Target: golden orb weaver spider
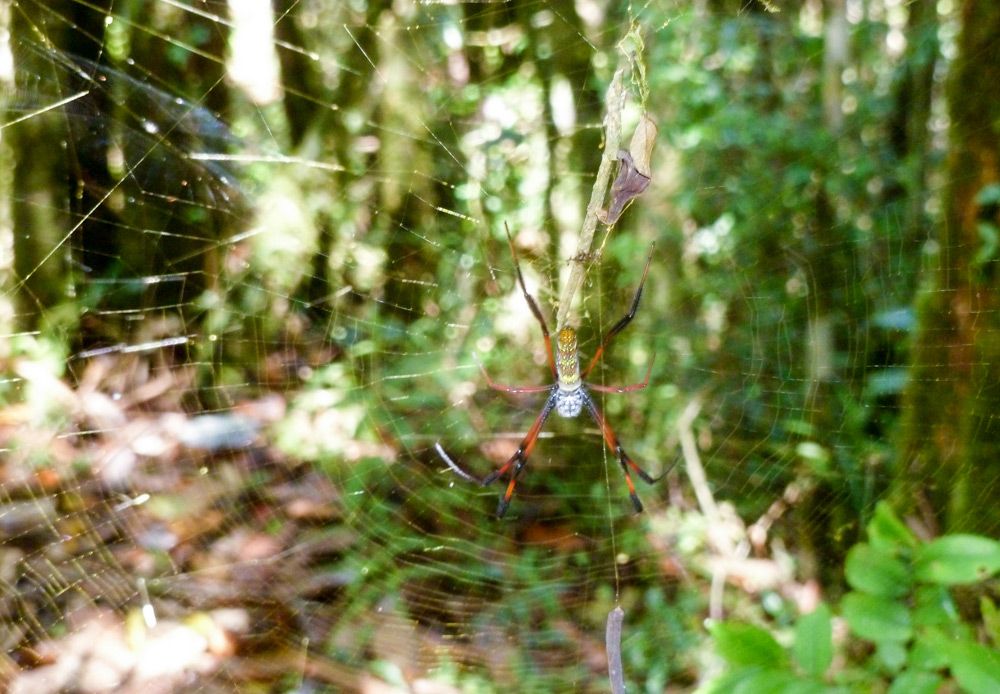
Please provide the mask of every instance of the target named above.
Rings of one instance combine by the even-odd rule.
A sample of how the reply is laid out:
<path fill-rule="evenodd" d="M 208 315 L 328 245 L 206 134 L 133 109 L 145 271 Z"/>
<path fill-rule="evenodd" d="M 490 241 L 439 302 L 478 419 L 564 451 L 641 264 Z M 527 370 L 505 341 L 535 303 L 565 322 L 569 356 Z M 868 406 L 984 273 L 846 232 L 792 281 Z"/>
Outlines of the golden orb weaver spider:
<path fill-rule="evenodd" d="M 550 392 L 548 399 L 516 451 L 504 465 L 480 480 L 461 469 L 447 454 L 439 443 L 434 444 L 437 452 L 447 465 L 464 479 L 487 487 L 514 466 L 505 494 L 500 498 L 496 515 L 501 518 L 507 511 L 517 479 L 525 466 L 545 421 L 555 409 L 561 417 L 576 418 L 585 407 L 600 429 L 608 448 L 615 454 L 624 473 L 632 503 L 637 514 L 643 509 L 630 474 L 629 467 L 646 483 L 653 484 L 657 481 L 637 465 L 627 454 L 587 390 L 614 393 L 625 393 L 644 388 L 648 383 L 652 367 L 652 359 L 643 383 L 625 387 L 608 386 L 585 383 L 583 379 L 590 373 L 613 338 L 631 322 L 637 311 L 654 249 L 652 244 L 641 280 L 628 314 L 621 319 L 609 330 L 586 369 L 581 374 L 576 332 L 572 327 L 565 327 L 559 330 L 555 356 L 552 349 L 550 334 L 545 320 L 537 303 L 527 290 L 518 262 L 512 238 L 507 227 L 507 236 L 514 263 L 516 278 L 531 311 L 542 329 L 550 368 L 557 381 L 553 384 L 542 386 L 507 386 L 493 382 L 477 355 L 473 354 L 490 388 L 512 393 Z"/>

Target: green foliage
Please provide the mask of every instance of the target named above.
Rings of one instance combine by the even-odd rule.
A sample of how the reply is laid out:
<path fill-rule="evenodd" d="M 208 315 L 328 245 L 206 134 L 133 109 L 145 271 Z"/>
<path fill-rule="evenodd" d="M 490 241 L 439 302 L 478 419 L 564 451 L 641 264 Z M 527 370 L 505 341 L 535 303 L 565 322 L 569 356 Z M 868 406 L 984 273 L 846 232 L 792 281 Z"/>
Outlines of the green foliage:
<path fill-rule="evenodd" d="M 730 667 L 724 674 L 714 680 L 701 690 L 702 694 L 729 692 L 770 692 L 776 694 L 791 694 L 799 692 L 832 692 L 847 691 L 837 687 L 827 687 L 822 680 L 832 661 L 832 622 L 829 608 L 822 604 L 811 613 L 800 618 L 795 627 L 791 658 L 786 653 L 785 649 L 769 631 L 759 626 L 734 622 L 713 623 L 708 629 L 716 641 L 718 653 Z"/>
<path fill-rule="evenodd" d="M 914 558 L 915 576 L 918 580 L 945 585 L 972 583 L 986 579 L 1000 570 L 1000 543 L 990 539 L 974 535 L 959 534 L 941 538 L 919 548 Z"/>
<path fill-rule="evenodd" d="M 821 603 L 811 612 L 800 617 L 796 624 L 792 650 L 794 658 L 804 673 L 813 678 L 821 678 L 830 666 L 833 658 L 831 612 L 828 606 Z"/>
<path fill-rule="evenodd" d="M 993 578 L 1000 570 L 1000 542 L 975 535 L 952 535 L 921 543 L 884 504 L 880 504 L 867 528 L 869 542 L 856 544 L 849 552 L 844 574 L 851 589 L 844 597 L 839 611 L 850 632 L 849 641 L 834 644 L 832 611 L 824 604 L 798 619 L 791 635 L 790 658 L 776 636 L 761 626 L 732 622 L 715 623 L 709 627 L 719 656 L 727 663 L 727 671 L 701 690 L 702 694 L 721 692 L 825 693 L 886 691 L 890 694 L 930 694 L 945 686 L 969 694 L 985 694 L 1000 691 L 1000 654 L 997 650 L 1000 623 L 997 607 L 987 595 L 980 598 L 981 625 L 961 611 L 949 588 L 976 584 Z M 831 672 L 835 645 L 846 653 L 867 655 Z M 981 628 L 991 645 L 982 644 L 976 634 Z"/>
<path fill-rule="evenodd" d="M 741 666 L 750 666 L 783 670 L 787 663 L 785 652 L 768 631 L 755 625 L 740 623 L 717 623 L 710 625 L 709 630 L 715 638 L 719 655 L 732 665 Z"/>

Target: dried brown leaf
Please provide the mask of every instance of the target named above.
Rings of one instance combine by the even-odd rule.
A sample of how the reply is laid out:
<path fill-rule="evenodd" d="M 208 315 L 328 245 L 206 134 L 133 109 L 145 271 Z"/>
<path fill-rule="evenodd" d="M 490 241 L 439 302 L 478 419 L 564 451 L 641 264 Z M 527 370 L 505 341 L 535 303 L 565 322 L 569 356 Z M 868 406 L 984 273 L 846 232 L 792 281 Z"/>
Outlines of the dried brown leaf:
<path fill-rule="evenodd" d="M 601 222 L 607 225 L 615 224 L 624 210 L 631 201 L 643 193 L 650 183 L 652 175 L 651 166 L 651 157 L 657 132 L 657 125 L 645 114 L 634 132 L 629 150 L 620 149 L 618 156 L 620 163 L 617 176 L 611 187 L 610 204 L 608 210 L 600 210 L 597 215 Z"/>

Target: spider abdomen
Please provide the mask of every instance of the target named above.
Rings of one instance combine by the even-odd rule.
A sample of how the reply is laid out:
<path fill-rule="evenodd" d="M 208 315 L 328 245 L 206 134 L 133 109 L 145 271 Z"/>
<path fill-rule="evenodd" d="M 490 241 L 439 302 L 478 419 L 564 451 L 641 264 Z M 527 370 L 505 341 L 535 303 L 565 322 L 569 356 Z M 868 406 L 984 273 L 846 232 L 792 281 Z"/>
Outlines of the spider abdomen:
<path fill-rule="evenodd" d="M 563 327 L 558 334 L 555 365 L 558 384 L 571 390 L 576 388 L 580 382 L 579 358 L 577 348 L 577 339 L 575 329 L 568 327 Z"/>
<path fill-rule="evenodd" d="M 571 390 L 558 389 L 556 396 L 556 409 L 559 415 L 565 418 L 576 418 L 582 410 L 586 400 L 586 396 L 582 386 Z"/>

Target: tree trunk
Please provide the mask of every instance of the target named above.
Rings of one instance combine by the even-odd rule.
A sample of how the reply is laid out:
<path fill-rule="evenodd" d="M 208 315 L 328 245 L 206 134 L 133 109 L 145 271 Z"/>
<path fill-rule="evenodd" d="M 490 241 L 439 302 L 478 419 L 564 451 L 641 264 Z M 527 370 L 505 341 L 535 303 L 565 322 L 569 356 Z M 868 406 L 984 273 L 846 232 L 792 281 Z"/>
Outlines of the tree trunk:
<path fill-rule="evenodd" d="M 905 396 L 901 456 L 895 493 L 902 506 L 921 511 L 928 526 L 937 532 L 962 530 L 995 533 L 1000 526 L 1000 515 L 994 502 L 1000 489 L 997 464 L 1000 400 L 1000 323 L 996 257 L 982 257 L 985 247 L 979 230 L 985 225 L 998 227 L 998 205 L 977 197 L 985 187 L 1000 180 L 1000 106 L 996 86 L 1000 81 L 1000 6 L 993 0 L 964 0 L 958 50 L 947 90 L 950 120 L 950 142 L 946 166 L 938 265 L 918 307 L 918 330 L 911 360 L 911 379 Z"/>

